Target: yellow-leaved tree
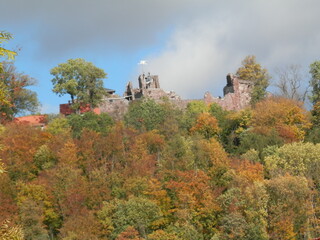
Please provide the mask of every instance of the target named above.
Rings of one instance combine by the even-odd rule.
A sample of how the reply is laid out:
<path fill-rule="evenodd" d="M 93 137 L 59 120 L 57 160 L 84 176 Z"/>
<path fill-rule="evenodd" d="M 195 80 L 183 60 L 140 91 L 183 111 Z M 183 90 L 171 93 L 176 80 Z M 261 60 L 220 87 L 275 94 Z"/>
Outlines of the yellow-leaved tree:
<path fill-rule="evenodd" d="M 6 49 L 3 47 L 3 43 L 7 42 L 8 40 L 12 39 L 12 35 L 11 34 L 4 31 L 0 31 L 0 58 L 5 56 L 5 60 L 11 60 L 15 58 L 16 52 Z M 9 98 L 9 94 L 7 86 L 1 81 L 0 84 L 0 109 L 7 108 L 11 106 L 11 104 Z M 0 114 L 0 120 L 5 116 L 5 113 L 1 111 Z M 4 72 L 3 71 L 2 61 L 1 63 L 0 61 L 0 73 Z M 3 115 L 4 113 L 4 116 L 1 115 Z"/>
<path fill-rule="evenodd" d="M 3 43 L 7 42 L 8 40 L 12 39 L 12 35 L 9 33 L 4 31 L 0 31 L 0 57 L 4 57 L 9 60 L 13 60 L 17 53 L 11 50 L 6 49 L 2 47 Z M 0 63 L 0 72 L 2 72 L 2 63 Z"/>
<path fill-rule="evenodd" d="M 266 97 L 267 91 L 266 93 L 266 89 L 269 85 L 269 81 L 270 77 L 268 73 L 267 69 L 263 68 L 260 64 L 256 62 L 256 57 L 253 55 L 248 55 L 242 62 L 242 66 L 238 69 L 236 74 L 240 79 L 247 80 L 252 82 L 254 86 L 251 95 L 251 103 L 254 104 L 262 99 Z"/>
<path fill-rule="evenodd" d="M 201 135 L 202 135 L 207 139 L 209 139 L 218 135 L 220 131 L 220 128 L 219 128 L 217 119 L 209 113 L 205 112 L 206 113 L 201 113 L 198 117 L 195 124 L 190 130 L 191 133 L 197 132 L 198 133 Z"/>
<path fill-rule="evenodd" d="M 311 124 L 306 111 L 303 107 L 301 103 L 289 99 L 272 97 L 260 102 L 255 105 L 253 112 L 252 124 L 256 132 L 263 134 L 269 134 L 270 132 L 275 131 L 287 142 L 291 142 L 303 140 L 307 129 L 311 127 Z"/>

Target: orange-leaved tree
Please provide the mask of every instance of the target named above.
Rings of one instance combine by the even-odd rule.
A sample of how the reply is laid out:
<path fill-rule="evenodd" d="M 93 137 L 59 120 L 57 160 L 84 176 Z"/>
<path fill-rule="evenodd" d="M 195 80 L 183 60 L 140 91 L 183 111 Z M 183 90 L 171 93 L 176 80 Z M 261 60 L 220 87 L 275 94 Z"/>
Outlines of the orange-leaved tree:
<path fill-rule="evenodd" d="M 190 130 L 191 133 L 195 133 L 196 132 L 202 135 L 206 138 L 208 139 L 216 136 L 219 134 L 220 130 L 217 119 L 209 113 L 205 112 L 203 113 L 201 113 L 198 117 L 195 124 Z"/>
<path fill-rule="evenodd" d="M 280 137 L 282 137 L 286 142 L 290 142 L 303 140 L 307 129 L 311 127 L 311 124 L 307 112 L 303 107 L 301 103 L 289 99 L 283 98 L 272 97 L 260 102 L 256 104 L 253 110 L 253 115 L 252 124 L 256 132 L 264 134 L 268 134 L 272 131 L 276 130 Z"/>

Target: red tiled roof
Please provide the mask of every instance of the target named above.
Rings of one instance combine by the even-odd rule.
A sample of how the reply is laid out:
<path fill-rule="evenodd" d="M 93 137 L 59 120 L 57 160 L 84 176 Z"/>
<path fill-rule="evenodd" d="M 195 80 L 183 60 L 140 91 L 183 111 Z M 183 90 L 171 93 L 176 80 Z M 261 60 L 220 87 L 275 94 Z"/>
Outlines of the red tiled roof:
<path fill-rule="evenodd" d="M 18 117 L 13 120 L 17 123 L 20 123 L 29 124 L 33 126 L 44 126 L 46 122 L 46 115 L 30 115 L 32 116 L 28 116 Z"/>
<path fill-rule="evenodd" d="M 73 113 L 75 113 L 75 112 L 70 106 L 70 104 L 60 104 L 60 113 L 64 115 L 69 115 Z M 89 105 L 85 106 L 82 106 L 80 109 L 80 113 L 82 113 L 89 112 L 90 110 L 90 109 Z M 99 114 L 101 113 L 100 109 L 98 108 L 94 108 L 93 111 L 94 113 Z"/>

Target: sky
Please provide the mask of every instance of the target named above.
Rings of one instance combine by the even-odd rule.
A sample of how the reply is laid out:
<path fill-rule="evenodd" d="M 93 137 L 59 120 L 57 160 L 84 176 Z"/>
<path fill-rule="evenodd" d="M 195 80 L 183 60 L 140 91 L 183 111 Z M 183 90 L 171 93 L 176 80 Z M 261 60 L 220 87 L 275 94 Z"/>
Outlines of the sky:
<path fill-rule="evenodd" d="M 320 29 L 319 0 L 157 0 L 0 0 L 1 11 L 0 18 L 0 30 L 12 33 L 15 38 L 3 46 L 19 51 L 15 64 L 18 70 L 36 79 L 38 84 L 31 89 L 36 91 L 42 105 L 40 113 L 58 113 L 60 104 L 69 101 L 69 96 L 60 97 L 52 92 L 50 69 L 72 58 L 82 58 L 105 70 L 109 76 L 104 82 L 105 87 L 115 89 L 117 94 L 122 95 L 129 80 L 137 87 L 137 77 L 143 71 L 160 76 L 160 86 L 167 91 L 174 91 L 183 98 L 201 99 L 206 91 L 210 91 L 214 96 L 222 96 L 222 89 L 226 82 L 225 78 L 228 73 L 235 73 L 241 65 L 241 61 L 248 55 L 255 55 L 259 63 L 270 72 L 273 83 L 277 80 L 274 69 L 292 64 L 300 65 L 305 74 L 305 83 L 309 81 L 307 73 L 309 64 L 320 59 Z M 142 60 L 148 61 L 143 70 L 138 63 Z"/>

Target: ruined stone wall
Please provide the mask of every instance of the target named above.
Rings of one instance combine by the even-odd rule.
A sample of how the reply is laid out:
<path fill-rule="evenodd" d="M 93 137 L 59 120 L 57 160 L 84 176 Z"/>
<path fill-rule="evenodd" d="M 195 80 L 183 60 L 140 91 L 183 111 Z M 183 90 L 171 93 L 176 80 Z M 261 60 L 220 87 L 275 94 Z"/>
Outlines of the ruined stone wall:
<path fill-rule="evenodd" d="M 99 107 L 100 111 L 104 113 L 107 113 L 116 120 L 121 120 L 126 112 L 128 111 L 129 101 L 126 99 L 106 99 Z"/>
<path fill-rule="evenodd" d="M 144 97 L 153 99 L 158 100 L 164 98 L 168 98 L 170 100 L 178 100 L 182 99 L 178 95 L 171 91 L 170 92 L 166 92 L 160 88 L 149 88 L 142 91 L 142 96 Z"/>
<path fill-rule="evenodd" d="M 225 94 L 223 98 L 217 98 L 213 97 L 208 91 L 204 96 L 204 100 L 206 104 L 215 103 L 219 104 L 223 109 L 228 110 L 236 110 L 234 111 L 240 110 L 250 105 L 252 88 L 253 88 L 253 84 L 250 81 L 242 80 L 230 74 L 228 74 L 227 79 L 227 84 L 224 88 L 224 94 Z"/>
<path fill-rule="evenodd" d="M 197 100 L 193 99 L 184 100 L 173 91 L 167 92 L 160 88 L 159 79 L 157 75 L 145 75 L 143 74 L 138 77 L 139 88 L 133 89 L 131 81 L 126 86 L 124 97 L 119 97 L 113 94 L 105 99 L 98 109 L 94 109 L 110 114 L 114 119 L 121 119 L 127 111 L 130 102 L 144 98 L 154 99 L 155 101 L 160 102 L 165 98 L 181 109 L 185 109 L 189 102 Z M 212 103 L 216 103 L 226 110 L 233 110 L 237 111 L 249 106 L 251 98 L 251 93 L 253 88 L 253 84 L 250 81 L 242 80 L 231 74 L 227 74 L 227 85 L 223 88 L 224 96 L 223 98 L 214 97 L 208 92 L 206 92 L 203 99 L 198 99 L 199 101 L 203 101 L 208 105 Z M 68 104 L 60 104 L 60 113 L 67 115 L 73 113 L 73 112 Z"/>
<path fill-rule="evenodd" d="M 116 119 L 121 119 L 127 111 L 130 102 L 138 100 L 142 98 L 148 98 L 153 99 L 158 102 L 161 102 L 165 98 L 181 109 L 185 109 L 190 102 L 197 100 L 197 99 L 182 100 L 175 92 L 166 92 L 160 88 L 158 76 L 153 75 L 149 75 L 149 79 L 144 76 L 146 75 L 140 75 L 138 80 L 139 82 L 139 88 L 133 89 L 131 81 L 128 83 L 123 98 L 106 98 L 100 108 L 101 112 L 106 112 Z M 200 101 L 204 101 L 208 105 L 212 103 L 216 103 L 226 110 L 241 110 L 250 104 L 251 96 L 250 98 L 253 86 L 251 82 L 239 79 L 235 76 L 231 74 L 227 74 L 227 83 L 223 90 L 224 90 L 224 97 L 222 98 L 213 97 L 209 92 L 206 92 L 203 99 L 198 99 Z"/>

